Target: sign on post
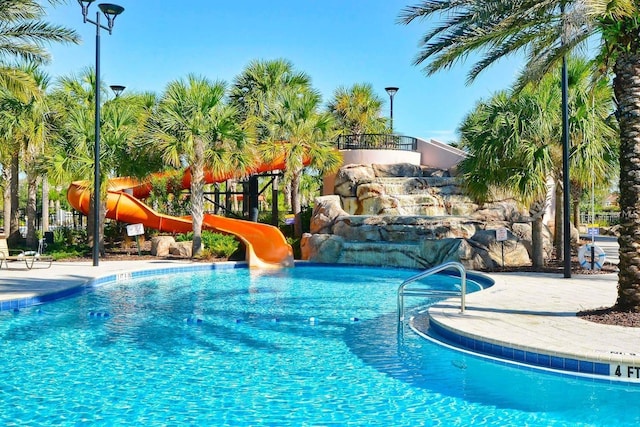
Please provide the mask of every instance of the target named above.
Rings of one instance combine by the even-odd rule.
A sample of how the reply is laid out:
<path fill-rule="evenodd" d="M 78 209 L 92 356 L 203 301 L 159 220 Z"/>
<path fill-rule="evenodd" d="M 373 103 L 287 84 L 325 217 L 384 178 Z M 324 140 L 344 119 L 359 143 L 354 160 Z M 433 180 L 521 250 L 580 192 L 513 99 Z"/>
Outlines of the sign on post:
<path fill-rule="evenodd" d="M 144 228 L 143 224 L 131 224 L 126 226 L 127 231 L 127 235 L 131 237 L 132 236 L 136 236 L 145 234 L 144 233 Z"/>
<path fill-rule="evenodd" d="M 508 238 L 508 232 L 507 228 L 502 227 L 504 228 L 499 228 L 495 230 L 496 234 L 496 241 L 501 242 L 501 249 L 502 267 L 504 268 L 505 265 L 504 260 L 504 242 L 509 239 Z"/>
<path fill-rule="evenodd" d="M 128 236 L 135 236 L 136 240 L 136 245 L 138 249 L 138 253 L 140 257 L 141 253 L 138 237 L 140 235 L 144 235 L 144 228 L 143 224 L 139 223 L 140 224 L 131 224 L 126 226 Z"/>
<path fill-rule="evenodd" d="M 588 225 L 587 234 L 590 236 L 598 236 L 599 234 L 599 225 L 597 224 L 590 224 Z"/>

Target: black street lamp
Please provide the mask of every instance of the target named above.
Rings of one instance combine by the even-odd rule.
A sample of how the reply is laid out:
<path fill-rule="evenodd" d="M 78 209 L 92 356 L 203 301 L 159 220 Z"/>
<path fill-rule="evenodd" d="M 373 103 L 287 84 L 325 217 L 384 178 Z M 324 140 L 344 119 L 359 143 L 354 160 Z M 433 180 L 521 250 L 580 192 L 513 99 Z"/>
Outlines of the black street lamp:
<path fill-rule="evenodd" d="M 110 85 L 111 90 L 114 92 L 116 98 L 118 98 L 121 94 L 126 88 L 125 86 L 119 85 Z"/>
<path fill-rule="evenodd" d="M 386 87 L 385 90 L 387 92 L 390 97 L 390 125 L 391 131 L 393 134 L 393 99 L 395 95 L 399 89 L 398 87 Z"/>
<path fill-rule="evenodd" d="M 107 26 L 100 24 L 100 13 L 96 11 L 96 17 L 95 21 L 87 18 L 89 6 L 96 0 L 77 0 L 82 9 L 83 20 L 84 24 L 88 22 L 96 26 L 95 87 L 95 129 L 94 152 L 94 180 L 93 203 L 93 266 L 99 266 L 100 220 L 100 202 L 99 198 L 100 184 L 100 76 L 100 28 L 105 29 L 111 34 L 115 18 L 124 11 L 124 8 L 118 5 L 106 3 L 97 4 L 100 9 L 107 19 Z"/>

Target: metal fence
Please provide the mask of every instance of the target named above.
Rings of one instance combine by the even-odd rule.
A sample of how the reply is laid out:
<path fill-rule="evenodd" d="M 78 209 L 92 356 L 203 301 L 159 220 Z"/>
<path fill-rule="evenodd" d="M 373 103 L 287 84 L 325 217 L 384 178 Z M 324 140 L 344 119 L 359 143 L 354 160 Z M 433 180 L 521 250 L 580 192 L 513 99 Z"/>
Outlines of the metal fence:
<path fill-rule="evenodd" d="M 619 224 L 620 220 L 620 212 L 597 212 L 593 215 L 590 213 L 580 212 L 580 220 L 581 224 L 589 224 L 610 225 L 614 225 Z"/>
<path fill-rule="evenodd" d="M 417 151 L 417 139 L 413 137 L 389 134 L 362 134 L 358 135 L 340 135 L 336 143 L 338 149 L 385 149 L 411 151 Z"/>

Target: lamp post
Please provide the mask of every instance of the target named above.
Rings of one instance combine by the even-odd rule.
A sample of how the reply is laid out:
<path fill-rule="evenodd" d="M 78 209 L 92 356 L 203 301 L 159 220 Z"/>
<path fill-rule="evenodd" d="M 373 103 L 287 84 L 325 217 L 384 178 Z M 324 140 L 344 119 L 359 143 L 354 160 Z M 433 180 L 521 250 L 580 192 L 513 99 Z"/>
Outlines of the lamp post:
<path fill-rule="evenodd" d="M 111 85 L 110 87 L 111 89 L 114 93 L 117 99 L 126 88 L 125 86 L 119 85 Z"/>
<path fill-rule="evenodd" d="M 393 99 L 395 95 L 399 89 L 398 87 L 386 87 L 385 90 L 388 94 L 390 98 L 390 125 L 391 131 L 393 134 Z"/>
<path fill-rule="evenodd" d="M 124 8 L 118 5 L 106 3 L 97 4 L 100 9 L 107 19 L 107 26 L 100 24 L 100 13 L 96 11 L 96 20 L 92 20 L 87 17 L 89 6 L 96 0 L 77 0 L 82 9 L 83 22 L 95 25 L 96 29 L 95 72 L 95 127 L 94 150 L 94 179 L 93 202 L 93 266 L 99 266 L 100 220 L 100 202 L 99 198 L 100 188 L 100 83 L 100 28 L 105 29 L 111 34 L 115 18 L 124 11 Z"/>

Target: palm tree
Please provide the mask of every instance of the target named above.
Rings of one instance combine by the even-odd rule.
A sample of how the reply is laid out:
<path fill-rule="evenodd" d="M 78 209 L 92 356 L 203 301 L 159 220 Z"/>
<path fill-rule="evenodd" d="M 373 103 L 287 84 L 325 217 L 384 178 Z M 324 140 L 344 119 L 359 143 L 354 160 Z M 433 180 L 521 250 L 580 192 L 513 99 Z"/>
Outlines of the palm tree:
<path fill-rule="evenodd" d="M 237 121 L 237 109 L 225 104 L 226 86 L 223 81 L 212 82 L 205 78 L 190 74 L 186 79 L 181 79 L 169 83 L 161 98 L 156 112 L 149 122 L 149 129 L 154 145 L 161 153 L 166 164 L 175 167 L 183 167 L 187 165 L 191 168 L 191 208 L 193 227 L 193 256 L 199 255 L 202 248 L 201 234 L 204 211 L 204 174 L 205 168 L 211 169 L 214 174 L 235 171 L 241 174 L 254 165 L 254 157 L 247 149 L 247 138 Z"/>
<path fill-rule="evenodd" d="M 310 78 L 306 73 L 295 70 L 293 64 L 284 58 L 274 60 L 255 60 L 249 63 L 242 73 L 235 78 L 229 94 L 231 105 L 238 110 L 239 118 L 247 129 L 252 129 L 259 125 L 261 120 L 265 119 L 273 109 L 277 108 L 277 98 L 285 90 L 290 90 L 302 92 L 310 87 Z"/>
<path fill-rule="evenodd" d="M 516 194 L 529 209 L 532 216 L 532 260 L 535 267 L 544 266 L 542 214 L 546 205 L 547 179 L 553 170 L 552 150 L 553 146 L 549 144 L 554 132 L 540 113 L 538 100 L 532 95 L 511 96 L 505 91 L 496 94 L 487 102 L 480 103 L 465 119 L 460 129 L 462 146 L 471 154 L 460 163 L 463 181 L 468 192 L 481 202 L 490 199 L 497 194 L 496 189 Z"/>
<path fill-rule="evenodd" d="M 36 88 L 29 76 L 6 63 L 6 58 L 16 58 L 28 63 L 42 64 L 50 62 L 50 56 L 45 47 L 45 43 L 79 43 L 80 39 L 74 30 L 42 21 L 45 14 L 44 8 L 35 0 L 2 0 L 0 4 L 0 86 L 10 90 L 23 101 L 27 101 Z M 51 4 L 60 3 L 60 1 L 50 0 Z"/>
<path fill-rule="evenodd" d="M 55 145 L 49 154 L 47 171 L 53 182 L 59 185 L 66 184 L 74 180 L 85 180 L 88 186 L 92 186 L 94 138 L 94 91 L 95 74 L 92 69 L 86 68 L 78 75 L 66 76 L 59 79 L 57 88 L 50 95 L 54 106 L 57 135 Z M 158 162 L 153 162 L 147 152 L 138 147 L 144 131 L 143 125 L 150 115 L 149 101 L 156 98 L 149 95 L 131 96 L 109 99 L 105 88 L 101 88 L 105 93 L 101 119 L 101 143 L 100 157 L 101 187 L 98 192 L 101 205 L 99 223 L 99 236 L 92 236 L 93 228 L 89 227 L 89 244 L 93 247 L 93 242 L 97 237 L 101 255 L 104 255 L 104 243 L 102 233 L 106 213 L 104 203 L 109 177 L 123 175 L 144 176 L 150 172 L 149 168 L 158 167 Z M 88 224 L 93 223 L 93 208 L 89 212 Z"/>
<path fill-rule="evenodd" d="M 310 89 L 311 85 L 311 79 L 306 73 L 295 70 L 292 63 L 285 59 L 277 59 L 273 60 L 262 60 L 252 61 L 234 81 L 229 97 L 233 106 L 240 112 L 239 116 L 244 128 L 254 139 L 262 151 L 277 150 L 279 146 L 265 147 L 271 141 L 268 128 L 270 120 L 277 115 L 278 109 L 282 108 L 282 95 L 286 92 L 301 94 Z M 288 180 L 293 176 L 286 173 L 284 181 L 286 203 L 291 206 L 291 184 Z M 281 140 L 274 143 L 280 144 Z"/>
<path fill-rule="evenodd" d="M 386 119 L 382 117 L 382 107 L 384 102 L 381 97 L 376 95 L 371 84 L 365 83 L 363 84 L 355 84 L 349 88 L 344 87 L 340 87 L 336 89 L 333 95 L 333 99 L 328 103 L 328 109 L 335 119 L 337 128 L 344 134 L 359 136 L 366 133 L 379 134 L 384 133 L 388 131 Z"/>
<path fill-rule="evenodd" d="M 270 116 L 265 124 L 267 131 L 267 144 L 262 146 L 263 155 L 267 160 L 283 156 L 286 164 L 286 178 L 290 179 L 290 195 L 293 214 L 295 214 L 294 233 L 297 238 L 302 235 L 300 188 L 301 177 L 304 169 L 304 159 L 311 159 L 310 166 L 322 172 L 334 172 L 341 164 L 340 154 L 333 148 L 333 141 L 335 137 L 333 118 L 328 112 L 320 112 L 321 98 L 319 93 L 310 89 L 302 93 L 285 90 L 280 96 L 279 100 L 280 106 L 272 111 Z"/>
<path fill-rule="evenodd" d="M 415 60 L 415 64 L 427 63 L 425 70 L 428 75 L 447 68 L 475 52 L 483 55 L 469 73 L 469 82 L 493 63 L 510 54 L 521 52 L 526 55 L 527 62 L 522 82 L 538 79 L 545 74 L 567 54 L 593 35 L 600 34 L 599 65 L 601 72 L 612 71 L 615 75 L 613 86 L 617 107 L 620 141 L 620 199 L 621 212 L 619 282 L 616 307 L 622 310 L 640 311 L 640 244 L 640 235 L 640 116 L 637 112 L 640 101 L 640 34 L 637 27 L 640 17 L 640 3 L 630 0 L 613 1 L 607 0 L 570 1 L 566 0 L 530 0 L 513 2 L 464 0 L 453 2 L 446 0 L 434 0 L 407 7 L 400 13 L 399 22 L 408 24 L 417 19 L 446 18 L 423 37 L 421 50 Z"/>

